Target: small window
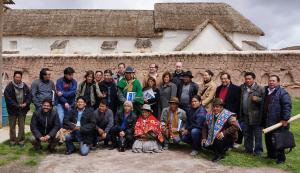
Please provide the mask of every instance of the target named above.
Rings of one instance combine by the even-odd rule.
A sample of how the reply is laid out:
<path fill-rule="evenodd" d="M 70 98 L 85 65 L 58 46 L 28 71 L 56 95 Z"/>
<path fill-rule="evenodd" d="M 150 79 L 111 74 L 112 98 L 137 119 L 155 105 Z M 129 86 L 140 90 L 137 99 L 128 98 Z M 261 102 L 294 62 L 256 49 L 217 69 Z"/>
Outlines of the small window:
<path fill-rule="evenodd" d="M 9 45 L 10 50 L 17 50 L 17 41 L 13 40 L 15 41 L 11 41 L 10 40 Z"/>
<path fill-rule="evenodd" d="M 51 50 L 60 49 L 65 49 L 69 41 L 70 40 L 57 40 L 50 46 Z"/>
<path fill-rule="evenodd" d="M 136 40 L 135 47 L 137 48 L 137 52 L 144 53 L 153 51 L 151 49 L 152 45 L 151 40 L 148 38 L 139 38 Z"/>
<path fill-rule="evenodd" d="M 151 48 L 152 46 L 151 40 L 148 38 L 139 38 L 136 40 L 135 47 L 139 49 L 146 48 Z"/>
<path fill-rule="evenodd" d="M 101 44 L 101 49 L 109 50 L 113 50 L 117 48 L 117 45 L 118 41 L 103 41 L 102 46 Z"/>

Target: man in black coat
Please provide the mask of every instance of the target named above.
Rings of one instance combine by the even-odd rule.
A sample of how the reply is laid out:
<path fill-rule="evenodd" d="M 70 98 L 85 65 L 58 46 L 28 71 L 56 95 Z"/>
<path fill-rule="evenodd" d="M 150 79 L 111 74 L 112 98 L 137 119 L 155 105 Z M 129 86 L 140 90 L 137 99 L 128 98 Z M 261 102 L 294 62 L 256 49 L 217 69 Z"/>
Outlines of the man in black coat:
<path fill-rule="evenodd" d="M 280 78 L 276 75 L 271 75 L 269 78 L 268 86 L 264 88 L 265 92 L 263 97 L 262 110 L 262 126 L 267 127 L 274 125 L 278 123 L 282 123 L 283 127 L 273 131 L 265 134 L 265 140 L 267 151 L 267 157 L 271 159 L 277 159 L 277 165 L 285 162 L 286 158 L 285 154 L 284 149 L 277 150 L 274 146 L 272 137 L 274 133 L 282 130 L 286 130 L 290 127 L 288 125 L 288 121 L 291 117 L 292 103 L 291 98 L 289 94 L 285 89 L 280 86 Z"/>
<path fill-rule="evenodd" d="M 48 148 L 47 148 L 49 152 L 53 152 L 55 151 L 55 147 L 58 142 L 59 141 L 55 138 L 56 134 L 60 128 L 60 123 L 59 118 L 57 112 L 53 109 L 52 100 L 43 100 L 42 103 L 42 109 L 40 109 L 33 113 L 33 115 L 31 121 L 30 128 L 33 135 L 30 140 L 35 150 L 39 150 L 42 149 L 41 142 L 47 142 L 49 143 Z"/>
<path fill-rule="evenodd" d="M 197 95 L 199 87 L 196 83 L 192 81 L 193 76 L 191 72 L 192 71 L 187 71 L 182 74 L 182 82 L 179 86 L 177 90 L 177 97 L 179 98 L 180 102 L 180 103 L 179 107 L 185 111 L 188 112 L 192 98 L 196 95 Z"/>
<path fill-rule="evenodd" d="M 84 156 L 88 155 L 89 151 L 89 147 L 93 142 L 93 135 L 95 127 L 95 120 L 93 117 L 93 109 L 89 108 L 86 108 L 86 99 L 81 96 L 76 99 L 76 108 L 70 111 L 67 116 L 65 116 L 63 124 L 63 128 L 72 131 L 71 133 L 65 136 L 66 142 L 66 150 L 65 154 L 67 155 L 72 154 L 75 150 L 75 145 L 73 144 L 73 140 L 80 143 L 80 154 Z"/>
<path fill-rule="evenodd" d="M 31 94 L 28 86 L 23 82 L 22 81 L 22 77 L 23 73 L 20 71 L 15 71 L 14 74 L 13 81 L 10 82 L 5 89 L 4 93 L 7 109 L 9 115 L 10 139 L 10 145 L 13 146 L 19 143 L 20 147 L 24 147 L 25 137 L 25 121 L 26 115 L 30 108 L 31 98 Z M 18 122 L 19 131 L 18 136 L 18 140 L 16 137 L 16 123 Z"/>
<path fill-rule="evenodd" d="M 216 98 L 220 98 L 224 103 L 224 108 L 230 111 L 239 115 L 240 100 L 241 90 L 240 92 L 240 87 L 235 85 L 231 82 L 231 78 L 230 74 L 226 73 L 222 73 L 220 77 L 221 81 L 221 85 L 218 87 L 217 86 L 216 94 Z"/>
<path fill-rule="evenodd" d="M 112 110 L 114 114 L 117 112 L 118 101 L 117 88 L 116 84 L 113 79 L 112 76 L 113 74 L 111 70 L 105 70 L 104 73 L 104 80 L 99 83 L 99 86 L 100 90 L 103 94 L 104 95 L 103 100 L 104 98 L 107 102 L 108 103 L 108 107 Z"/>
<path fill-rule="evenodd" d="M 93 113 L 93 117 L 95 120 L 96 125 L 95 128 L 94 135 L 93 146 L 96 146 L 97 142 L 104 141 L 104 145 L 107 146 L 110 139 L 111 128 L 113 127 L 114 123 L 114 116 L 112 110 L 108 108 L 108 104 L 106 100 L 101 100 L 100 105 L 99 103 L 99 108 L 94 111 Z"/>
<path fill-rule="evenodd" d="M 182 70 L 183 66 L 182 62 L 176 62 L 176 67 L 174 73 L 172 75 L 172 81 L 177 87 L 177 89 L 182 82 L 181 78 L 183 73 L 184 73 L 183 68 Z"/>
<path fill-rule="evenodd" d="M 221 85 L 218 87 L 217 88 L 215 98 L 220 98 L 224 103 L 224 108 L 236 114 L 239 121 L 240 118 L 239 116 L 240 114 L 240 103 L 241 91 L 239 86 L 234 85 L 231 81 L 231 77 L 229 73 L 225 73 L 225 72 L 220 75 Z M 236 142 L 237 144 L 241 144 L 243 139 L 243 135 L 241 129 L 238 134 L 238 139 Z"/>
<path fill-rule="evenodd" d="M 133 107 L 133 106 L 132 102 L 126 101 L 125 101 L 122 111 L 121 111 L 116 114 L 115 121 L 115 125 L 112 127 L 111 132 L 111 137 L 113 145 L 112 145 L 111 149 L 118 147 L 119 151 L 125 151 L 126 148 L 131 148 L 133 144 L 134 140 L 134 130 L 137 119 L 137 118 L 136 114 L 132 111 Z"/>

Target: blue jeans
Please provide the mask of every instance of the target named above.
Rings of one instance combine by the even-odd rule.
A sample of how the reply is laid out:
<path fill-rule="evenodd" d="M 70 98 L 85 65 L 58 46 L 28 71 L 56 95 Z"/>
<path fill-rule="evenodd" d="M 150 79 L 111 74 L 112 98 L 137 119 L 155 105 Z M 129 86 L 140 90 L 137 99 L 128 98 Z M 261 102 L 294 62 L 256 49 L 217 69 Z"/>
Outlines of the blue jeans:
<path fill-rule="evenodd" d="M 182 141 L 186 143 L 192 144 L 192 148 L 193 150 L 197 150 L 201 149 L 201 129 L 195 128 L 194 128 L 188 133 L 190 134 L 185 135 L 182 137 Z"/>
<path fill-rule="evenodd" d="M 69 111 L 70 110 L 65 109 L 64 105 L 60 104 L 57 104 L 56 109 L 59 116 L 59 118 L 61 126 L 63 125 L 63 121 L 64 117 Z"/>
<path fill-rule="evenodd" d="M 243 129 L 244 137 L 244 144 L 246 151 L 252 153 L 254 147 L 254 152 L 258 154 L 262 152 L 263 152 L 262 139 L 262 127 L 261 127 L 257 125 L 251 125 L 245 124 Z M 255 143 L 255 145 L 253 148 L 253 143 Z"/>
<path fill-rule="evenodd" d="M 75 146 L 73 142 L 79 142 L 80 144 L 80 153 L 83 157 L 84 156 L 88 155 L 89 151 L 90 150 L 89 145 L 83 143 L 82 139 L 81 141 L 80 131 L 73 131 L 72 133 L 65 136 L 66 143 L 66 147 L 67 151 L 71 151 L 71 152 L 75 151 Z"/>

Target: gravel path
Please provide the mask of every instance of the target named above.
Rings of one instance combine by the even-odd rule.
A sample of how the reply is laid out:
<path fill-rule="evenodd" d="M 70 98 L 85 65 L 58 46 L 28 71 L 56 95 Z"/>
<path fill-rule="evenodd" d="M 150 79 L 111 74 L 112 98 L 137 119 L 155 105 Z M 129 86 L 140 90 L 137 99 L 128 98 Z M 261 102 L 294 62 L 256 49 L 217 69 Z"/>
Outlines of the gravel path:
<path fill-rule="evenodd" d="M 141 173 L 145 172 L 150 173 L 222 173 L 253 173 L 285 173 L 281 170 L 272 168 L 244 168 L 224 166 L 213 163 L 210 161 L 189 156 L 188 151 L 164 151 L 163 153 L 155 154 L 143 154 L 145 153 L 136 154 L 128 151 L 121 153 L 115 150 L 99 150 L 91 152 L 87 157 L 83 157 L 75 153 L 68 156 L 60 154 L 49 155 L 44 158 L 37 170 L 37 172 L 57 173 L 80 173 L 84 172 L 89 173 L 95 173 L 99 172 L 104 173 Z"/>

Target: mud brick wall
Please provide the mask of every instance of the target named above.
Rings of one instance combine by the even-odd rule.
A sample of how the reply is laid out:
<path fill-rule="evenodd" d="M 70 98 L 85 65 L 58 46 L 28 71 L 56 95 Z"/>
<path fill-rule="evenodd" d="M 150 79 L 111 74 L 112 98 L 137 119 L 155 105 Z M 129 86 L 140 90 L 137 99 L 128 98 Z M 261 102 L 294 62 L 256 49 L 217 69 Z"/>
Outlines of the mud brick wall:
<path fill-rule="evenodd" d="M 4 56 L 4 81 L 1 81 L 5 84 L 12 79 L 14 70 L 22 70 L 24 73 L 23 80 L 29 84 L 34 80 L 38 78 L 40 69 L 46 67 L 52 69 L 52 79 L 55 81 L 63 75 L 63 68 L 70 66 L 76 70 L 75 77 L 78 81 L 82 81 L 85 71 L 90 70 L 101 70 L 110 69 L 115 70 L 118 63 L 123 62 L 127 65 L 133 66 L 136 70 L 137 77 L 141 79 L 148 69 L 149 63 L 157 63 L 159 66 L 159 74 L 167 70 L 173 72 L 177 61 L 183 62 L 184 70 L 191 70 L 194 76 L 193 80 L 200 84 L 202 81 L 202 73 L 207 69 L 212 70 L 215 74 L 215 79 L 219 84 L 219 77 L 221 72 L 229 72 L 232 77 L 232 81 L 237 84 L 243 83 L 243 76 L 246 71 L 252 71 L 256 73 L 257 77 L 257 82 L 263 85 L 267 84 L 269 75 L 276 74 L 280 76 L 282 85 L 287 88 L 292 96 L 300 97 L 300 51 L 284 51 L 270 52 L 272 51 L 260 52 L 235 52 L 213 53 L 182 53 L 184 52 L 157 54 L 153 53 L 149 54 L 126 54 L 104 55 L 35 55 L 31 56 L 13 55 L 8 55 Z"/>

